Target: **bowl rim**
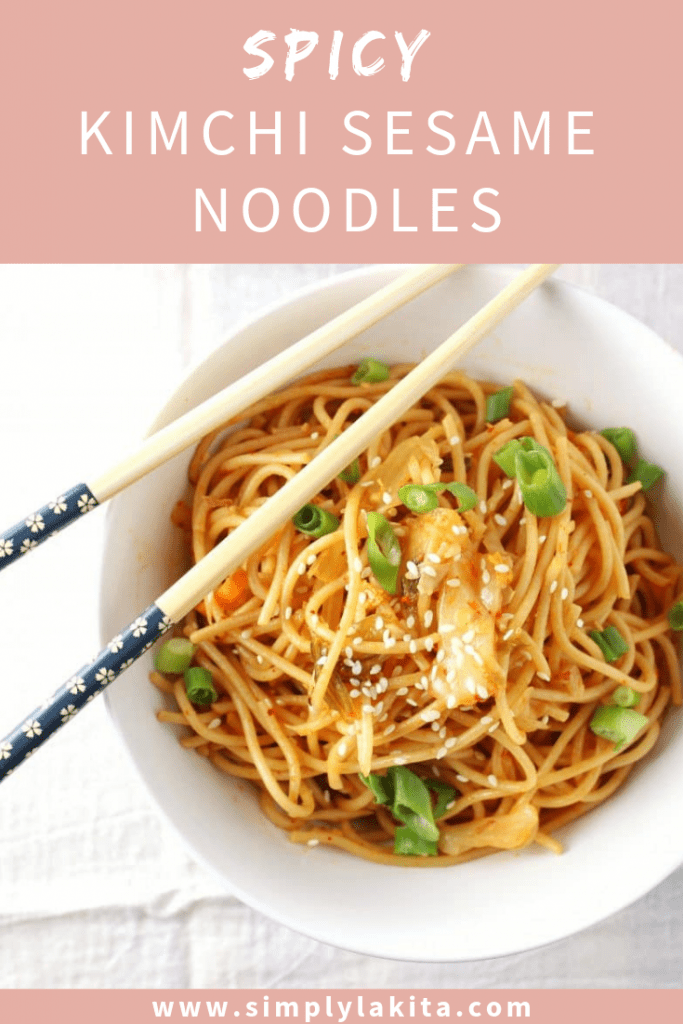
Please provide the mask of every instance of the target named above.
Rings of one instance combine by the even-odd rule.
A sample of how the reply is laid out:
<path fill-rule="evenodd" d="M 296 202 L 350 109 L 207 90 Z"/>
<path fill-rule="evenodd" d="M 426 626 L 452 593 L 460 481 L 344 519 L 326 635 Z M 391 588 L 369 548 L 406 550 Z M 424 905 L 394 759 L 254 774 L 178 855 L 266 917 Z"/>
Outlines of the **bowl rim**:
<path fill-rule="evenodd" d="M 368 948 L 364 943 L 362 933 L 350 945 L 333 937 L 324 929 L 298 923 L 254 893 L 231 881 L 194 845 L 184 829 L 175 808 L 162 804 L 150 779 L 145 775 L 113 706 L 113 695 L 105 691 L 105 704 L 108 716 L 155 810 L 178 837 L 191 858 L 202 865 L 223 889 L 265 916 L 297 933 L 334 947 L 369 956 L 407 962 L 430 963 L 463 963 L 495 959 L 542 948 L 557 943 L 601 922 L 632 905 L 657 886 L 683 863 L 683 848 L 667 857 L 660 854 L 657 869 L 633 887 L 627 898 L 619 897 L 610 909 L 601 910 L 598 917 L 586 914 L 585 919 L 569 927 L 548 927 L 543 935 L 531 943 L 524 941 L 498 949 L 485 956 L 448 955 L 424 957 L 404 955 Z M 396 277 L 412 264 L 368 264 L 318 279 L 275 299 L 256 313 L 240 318 L 219 343 L 208 352 L 190 361 L 155 412 L 145 436 L 149 436 L 162 425 L 167 408 L 179 393 L 189 388 L 221 351 L 260 322 L 306 299 L 331 288 L 342 287 L 344 283 L 383 277 L 390 271 Z M 679 371 L 683 371 L 683 355 L 651 328 L 625 310 L 578 284 L 551 278 L 550 287 L 577 293 L 590 303 L 617 313 L 648 333 L 650 342 L 660 349 L 662 356 L 675 357 Z M 111 507 L 107 508 L 105 538 L 101 561 L 103 567 L 111 539 L 112 520 Z M 99 593 L 99 624 L 103 643 L 107 638 L 102 584 Z M 475 269 L 485 272 L 515 272 L 506 264 L 482 264 Z"/>

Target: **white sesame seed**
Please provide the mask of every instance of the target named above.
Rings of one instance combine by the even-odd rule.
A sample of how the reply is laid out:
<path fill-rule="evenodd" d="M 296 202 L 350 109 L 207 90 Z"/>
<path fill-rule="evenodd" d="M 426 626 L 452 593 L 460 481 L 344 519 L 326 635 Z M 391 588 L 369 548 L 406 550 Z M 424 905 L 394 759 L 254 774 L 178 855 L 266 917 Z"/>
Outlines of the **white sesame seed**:
<path fill-rule="evenodd" d="M 208 729 L 212 730 L 218 728 L 221 724 L 221 718 L 213 718 L 208 725 Z"/>
<path fill-rule="evenodd" d="M 513 486 L 513 480 L 511 479 L 508 479 L 504 480 L 501 486 L 501 490 L 506 490 Z"/>
<path fill-rule="evenodd" d="M 395 731 L 396 727 L 395 723 L 391 723 L 391 724 L 387 726 L 384 732 L 385 736 L 389 735 Z"/>
<path fill-rule="evenodd" d="M 460 586 L 461 582 L 459 578 L 455 577 L 447 580 L 447 586 L 453 588 Z"/>
<path fill-rule="evenodd" d="M 558 582 L 557 580 L 553 580 L 550 585 L 549 590 L 550 594 L 552 594 L 556 591 L 558 586 Z"/>
<path fill-rule="evenodd" d="M 416 701 L 414 699 L 410 698 L 406 698 L 406 703 L 414 707 L 418 706 Z"/>
<path fill-rule="evenodd" d="M 417 644 L 415 640 L 410 640 L 409 647 L 409 652 L 414 655 L 417 651 Z"/>
<path fill-rule="evenodd" d="M 436 662 L 439 663 L 443 662 L 445 658 L 445 654 L 444 650 L 440 649 L 437 653 L 436 658 Z"/>
<path fill-rule="evenodd" d="M 312 566 L 316 560 L 318 556 L 314 553 L 307 557 L 306 562 L 307 566 Z"/>
<path fill-rule="evenodd" d="M 288 620 L 291 618 L 292 614 L 292 610 L 291 606 L 287 606 L 285 610 L 285 619 Z"/>
<path fill-rule="evenodd" d="M 434 553 L 428 553 L 427 557 L 432 563 L 437 564 L 441 564 L 441 559 L 439 555 Z"/>
<path fill-rule="evenodd" d="M 452 694 L 447 697 L 446 703 L 447 709 L 451 709 L 455 708 L 456 704 L 456 698 Z"/>
<path fill-rule="evenodd" d="M 490 734 L 491 734 L 497 730 L 500 724 L 499 722 L 495 722 L 492 726 L 489 727 L 488 732 Z"/>
<path fill-rule="evenodd" d="M 385 504 L 390 504 L 392 500 L 392 496 L 389 491 L 385 491 L 382 496 L 384 505 Z"/>
<path fill-rule="evenodd" d="M 456 775 L 456 780 L 462 783 L 464 783 L 468 782 L 468 780 L 466 776 L 459 774 Z"/>
<path fill-rule="evenodd" d="M 424 619 L 425 628 L 429 628 L 431 626 L 433 619 L 433 610 L 429 609 L 425 612 Z"/>
<path fill-rule="evenodd" d="M 321 666 L 326 664 L 328 659 L 326 655 L 322 655 L 321 657 L 317 659 L 316 664 L 317 665 L 321 665 Z"/>
<path fill-rule="evenodd" d="M 470 644 L 466 644 L 464 645 L 465 653 L 472 657 L 475 654 L 474 647 Z"/>
<path fill-rule="evenodd" d="M 362 590 L 359 594 L 358 599 L 359 604 L 363 605 L 366 603 L 368 596 L 367 592 L 363 591 Z"/>
<path fill-rule="evenodd" d="M 467 644 L 471 643 L 474 638 L 476 634 L 474 629 L 469 629 L 462 637 L 462 642 Z"/>
<path fill-rule="evenodd" d="M 368 487 L 373 486 L 375 482 L 374 480 L 370 480 L 366 481 L 361 481 L 360 486 L 365 488 Z"/>
<path fill-rule="evenodd" d="M 353 638 L 352 642 L 354 646 L 356 646 L 360 645 L 363 641 L 363 637 L 361 636 L 357 636 Z"/>
<path fill-rule="evenodd" d="M 455 525 L 451 525 L 451 530 L 454 534 L 454 535 L 458 536 L 460 531 L 459 526 Z"/>
<path fill-rule="evenodd" d="M 300 561 L 297 567 L 297 571 L 299 575 L 303 575 L 306 571 L 306 566 L 304 561 Z"/>
<path fill-rule="evenodd" d="M 406 566 L 407 570 L 412 574 L 414 573 L 418 577 L 419 573 L 416 563 L 412 561 L 407 561 Z"/>
<path fill-rule="evenodd" d="M 358 660 L 353 666 L 352 671 L 353 676 L 359 676 L 362 671 L 362 665 Z"/>
<path fill-rule="evenodd" d="M 310 847 L 314 847 L 318 845 L 319 845 L 319 841 L 317 838 L 313 838 L 307 841 L 307 845 Z M 311 435 L 314 436 L 318 436 L 316 435 Z"/>
<path fill-rule="evenodd" d="M 456 627 L 452 624 L 445 623 L 438 626 L 438 632 L 442 634 L 447 634 L 455 631 Z"/>
<path fill-rule="evenodd" d="M 503 641 L 507 641 L 508 640 L 513 636 L 514 630 L 509 628 L 503 636 Z"/>
<path fill-rule="evenodd" d="M 319 438 L 319 432 L 315 431 L 310 436 L 312 440 L 315 440 Z"/>
<path fill-rule="evenodd" d="M 407 764 L 407 758 L 401 757 L 395 757 L 393 761 L 394 765 L 401 766 Z"/>
<path fill-rule="evenodd" d="M 443 746 L 437 751 L 436 756 L 437 759 L 441 759 L 446 756 L 447 752 L 447 747 Z"/>
<path fill-rule="evenodd" d="M 402 638 L 403 642 L 408 643 L 411 639 L 411 635 L 408 633 L 402 634 Z"/>
<path fill-rule="evenodd" d="M 353 657 L 353 648 L 350 646 L 346 646 L 344 649 L 344 653 L 347 659 L 348 657 L 349 659 Z"/>
<path fill-rule="evenodd" d="M 258 654 L 257 657 L 257 663 L 261 665 L 264 663 L 264 660 L 262 655 Z"/>
<path fill-rule="evenodd" d="M 252 634 L 250 630 L 246 629 L 241 632 L 241 638 L 243 639 L 247 639 L 251 638 Z"/>
<path fill-rule="evenodd" d="M 378 631 L 382 631 L 384 628 L 384 621 L 381 616 L 377 616 L 375 620 L 375 629 Z"/>
<path fill-rule="evenodd" d="M 433 578 L 437 576 L 436 570 L 431 566 L 423 565 L 422 570 L 423 574 Z"/>
<path fill-rule="evenodd" d="M 359 690 L 355 688 L 349 692 L 350 697 L 354 699 L 360 696 L 360 690 Z"/>
<path fill-rule="evenodd" d="M 494 520 L 498 525 L 503 526 L 507 526 L 507 520 L 503 515 L 496 513 L 494 516 Z"/>
<path fill-rule="evenodd" d="M 564 587 L 561 592 L 561 599 L 562 601 L 566 600 L 569 594 L 569 592 L 568 588 Z"/>
<path fill-rule="evenodd" d="M 483 716 L 480 720 L 480 724 L 487 725 L 488 725 L 493 722 L 493 718 L 490 716 Z"/>
<path fill-rule="evenodd" d="M 567 405 L 567 401 L 563 399 L 559 398 L 554 398 L 551 403 L 552 407 L 557 408 L 562 408 Z"/>
<path fill-rule="evenodd" d="M 363 567 L 361 559 L 358 557 L 356 557 L 353 564 L 354 570 L 359 573 L 361 572 Z"/>
<path fill-rule="evenodd" d="M 549 682 L 551 677 L 548 674 L 544 673 L 537 673 L 538 678 L 542 680 L 543 681 Z"/>
<path fill-rule="evenodd" d="M 493 774 L 491 774 L 486 777 L 488 782 L 491 787 L 498 787 L 498 778 Z"/>
<path fill-rule="evenodd" d="M 520 518 L 519 523 L 521 525 L 525 525 L 526 523 L 526 517 L 524 516 Z"/>
<path fill-rule="evenodd" d="M 490 583 L 491 579 L 490 573 L 486 570 L 484 570 L 482 574 L 482 581 L 484 585 L 488 585 Z"/>
<path fill-rule="evenodd" d="M 465 688 L 470 694 L 475 695 L 476 691 L 476 684 L 474 680 L 470 676 L 465 682 Z"/>
<path fill-rule="evenodd" d="M 347 746 L 343 741 L 338 744 L 338 757 L 344 757 L 347 752 Z"/>
<path fill-rule="evenodd" d="M 589 499 L 593 497 L 592 491 L 589 489 L 584 490 L 584 495 Z"/>
<path fill-rule="evenodd" d="M 489 695 L 487 689 L 482 685 L 477 685 L 476 690 L 477 695 L 480 699 L 485 700 L 487 699 Z"/>
<path fill-rule="evenodd" d="M 541 544 L 545 542 L 547 538 L 547 535 L 541 535 L 539 538 L 539 543 Z"/>
<path fill-rule="evenodd" d="M 428 722 L 433 722 L 437 721 L 440 717 L 440 713 L 438 710 L 431 708 L 433 709 L 427 709 L 421 712 L 420 716 L 423 721 Z"/>
<path fill-rule="evenodd" d="M 481 514 L 485 514 L 487 511 L 487 505 L 486 501 L 482 500 L 479 503 L 479 510 Z"/>
<path fill-rule="evenodd" d="M 382 460 L 380 456 L 374 456 L 370 463 L 370 468 L 376 468 L 381 464 Z"/>
<path fill-rule="evenodd" d="M 494 566 L 494 570 L 498 573 L 506 573 L 509 567 L 504 563 L 499 563 Z"/>
<path fill-rule="evenodd" d="M 453 435 L 453 436 L 449 438 L 449 443 L 452 447 L 460 443 L 460 437 L 457 435 Z"/>
<path fill-rule="evenodd" d="M 375 664 L 370 668 L 369 673 L 370 675 L 374 675 L 379 673 L 381 671 L 381 667 L 379 664 Z"/>
<path fill-rule="evenodd" d="M 379 681 L 378 686 L 381 687 L 383 693 L 388 687 L 388 680 L 386 677 L 382 676 Z"/>
<path fill-rule="evenodd" d="M 403 696 L 407 695 L 409 691 L 408 687 L 403 687 L 399 688 L 396 692 L 396 696 Z"/>
<path fill-rule="evenodd" d="M 428 637 L 425 641 L 424 645 L 426 651 L 432 653 L 434 646 L 434 641 L 432 637 Z"/>
<path fill-rule="evenodd" d="M 584 626 L 584 622 L 583 619 L 579 618 L 576 623 L 576 624 L 578 628 L 582 628 Z"/>

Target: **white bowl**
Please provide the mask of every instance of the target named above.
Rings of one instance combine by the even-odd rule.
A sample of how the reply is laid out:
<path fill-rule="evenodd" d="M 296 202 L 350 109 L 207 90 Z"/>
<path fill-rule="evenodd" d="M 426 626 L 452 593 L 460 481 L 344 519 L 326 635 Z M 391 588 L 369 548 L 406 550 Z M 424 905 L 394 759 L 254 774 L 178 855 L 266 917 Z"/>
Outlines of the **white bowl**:
<path fill-rule="evenodd" d="M 535 847 L 519 853 L 502 853 L 463 865 L 437 870 L 379 866 L 335 850 L 294 845 L 261 815 L 249 785 L 230 779 L 179 745 L 175 731 L 154 718 L 162 697 L 147 681 L 151 655 L 135 664 L 106 694 L 111 717 L 153 798 L 194 854 L 243 901 L 289 927 L 320 940 L 358 952 L 416 961 L 458 961 L 510 954 L 565 937 L 606 917 L 647 892 L 683 861 L 683 737 L 679 712 L 670 712 L 654 755 L 637 768 L 617 796 L 561 833 L 567 851 L 559 857 Z M 664 540 L 680 558 L 683 548 L 677 526 L 683 501 L 683 429 L 680 418 L 683 360 L 651 331 L 621 311 L 579 290 L 552 282 L 536 293 L 462 364 L 472 375 L 505 383 L 519 376 L 544 396 L 568 399 L 572 414 L 591 427 L 628 424 L 636 431 L 642 451 L 669 471 L 660 505 Z M 105 641 L 155 599 L 183 569 L 183 555 L 168 513 L 184 489 L 188 452 L 117 497 L 109 514 L 101 621 Z M 152 426 L 154 431 L 396 276 L 398 269 L 378 267 L 330 279 L 288 299 L 237 330 L 186 378 Z M 391 361 L 417 360 L 438 344 L 510 279 L 513 271 L 500 267 L 468 267 L 345 347 L 325 364 L 355 362 L 367 353 Z"/>

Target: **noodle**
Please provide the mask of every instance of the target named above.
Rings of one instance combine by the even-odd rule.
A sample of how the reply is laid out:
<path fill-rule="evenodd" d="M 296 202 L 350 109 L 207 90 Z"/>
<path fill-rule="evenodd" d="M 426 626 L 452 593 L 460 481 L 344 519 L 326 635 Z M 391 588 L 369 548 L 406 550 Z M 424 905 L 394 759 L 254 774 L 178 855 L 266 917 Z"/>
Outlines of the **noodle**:
<path fill-rule="evenodd" d="M 314 501 L 339 519 L 339 528 L 315 540 L 287 524 L 245 562 L 246 590 L 234 608 L 209 595 L 186 620 L 182 630 L 198 648 L 195 660 L 210 671 L 219 699 L 208 709 L 196 710 L 180 683 L 152 674 L 175 708 L 158 713 L 160 720 L 190 728 L 181 741 L 225 772 L 256 784 L 264 813 L 295 842 L 332 845 L 380 863 L 446 865 L 534 842 L 555 852 L 563 849 L 552 833 L 610 796 L 655 743 L 668 702 L 682 703 L 678 658 L 666 615 L 679 592 L 682 568 L 662 551 L 639 484 L 626 484 L 621 460 L 603 436 L 570 430 L 559 411 L 516 382 L 509 416 L 492 425 L 486 423 L 486 398 L 495 388 L 453 371 L 361 455 L 358 483 L 335 479 Z M 202 440 L 191 463 L 192 511 L 173 520 L 186 527 L 193 559 L 199 560 L 411 369 L 396 365 L 386 382 L 353 386 L 347 367 L 317 373 L 251 407 L 238 424 Z M 410 765 L 418 775 L 451 784 L 457 793 L 438 821 L 441 836 L 437 857 L 394 855 L 395 819 L 358 776 Z M 508 440 L 530 435 L 551 450 L 569 499 L 558 516 L 539 519 L 524 506 L 518 484 L 506 478 L 492 457 Z M 622 751 L 590 730 L 591 716 L 620 684 L 637 691 L 648 726 Z M 399 591 L 394 597 L 379 586 L 368 563 L 366 513 L 372 509 L 390 521 L 402 548 Z M 397 498 L 399 486 L 456 480 L 476 490 L 477 506 L 460 514 L 450 493 L 440 492 L 436 511 L 416 516 Z M 619 664 L 607 663 L 589 633 L 613 625 L 630 648 Z"/>

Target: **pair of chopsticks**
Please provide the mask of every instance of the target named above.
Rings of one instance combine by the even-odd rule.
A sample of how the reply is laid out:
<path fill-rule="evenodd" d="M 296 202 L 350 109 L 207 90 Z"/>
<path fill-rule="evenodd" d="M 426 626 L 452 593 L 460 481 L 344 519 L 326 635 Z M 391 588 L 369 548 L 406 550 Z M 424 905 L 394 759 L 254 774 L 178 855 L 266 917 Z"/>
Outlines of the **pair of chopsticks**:
<path fill-rule="evenodd" d="M 560 265 L 534 265 L 525 270 L 379 400 L 234 531 L 166 591 L 26 719 L 0 742 L 0 781 L 128 667 L 240 565 L 250 553 L 262 546 L 283 523 L 350 464 L 377 434 L 389 427 L 451 369 L 456 360 L 484 338 Z M 147 439 L 139 449 L 91 483 L 76 485 L 0 537 L 0 568 L 174 456 L 260 398 L 273 391 L 349 340 L 463 265 L 434 265 L 413 269 L 253 371 L 206 402 Z"/>

